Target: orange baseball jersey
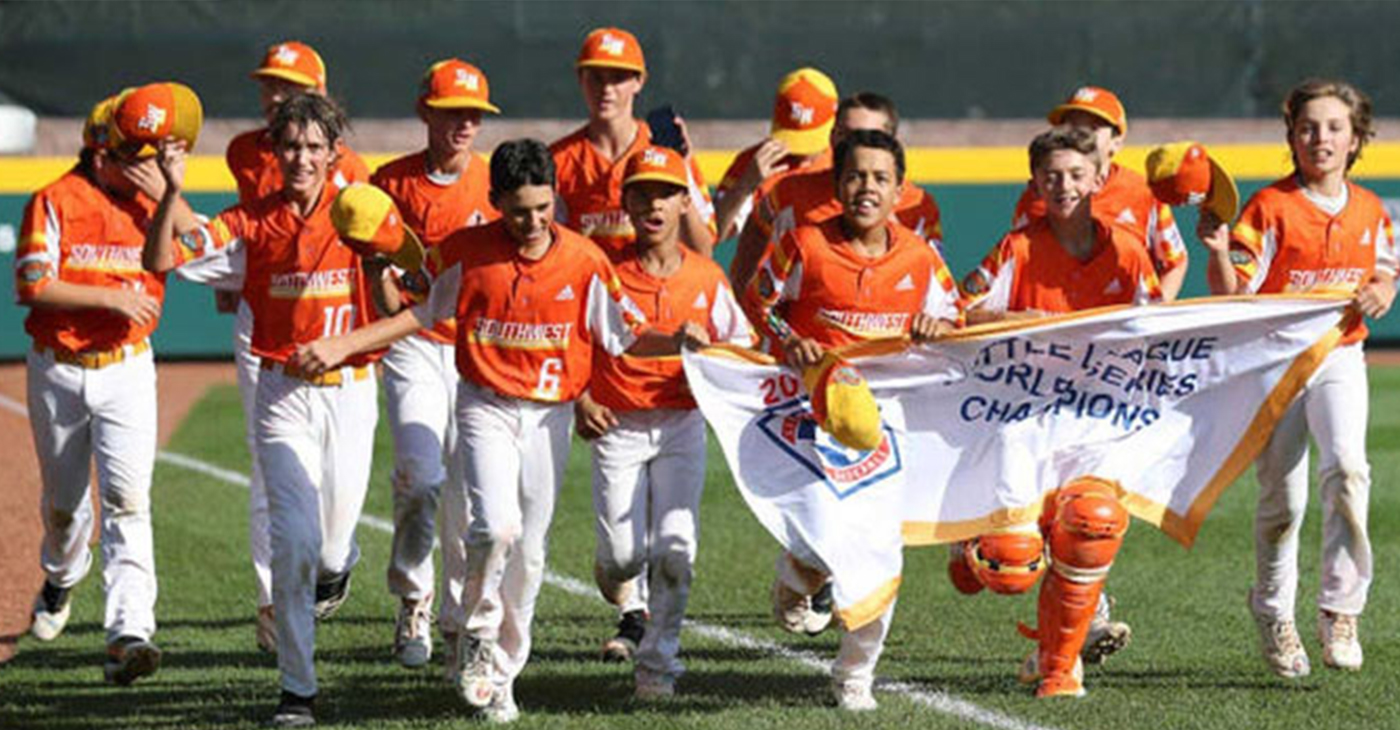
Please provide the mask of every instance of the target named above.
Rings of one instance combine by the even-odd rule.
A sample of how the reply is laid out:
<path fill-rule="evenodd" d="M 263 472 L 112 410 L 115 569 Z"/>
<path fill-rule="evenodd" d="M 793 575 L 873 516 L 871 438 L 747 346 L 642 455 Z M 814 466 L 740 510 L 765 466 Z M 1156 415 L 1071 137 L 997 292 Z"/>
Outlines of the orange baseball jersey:
<path fill-rule="evenodd" d="M 460 375 L 466 380 L 505 396 L 545 402 L 574 400 L 589 383 L 594 344 L 614 355 L 621 354 L 637 337 L 646 319 L 625 294 L 608 259 L 590 240 L 557 224 L 552 226 L 554 242 L 540 260 L 522 258 L 502 219 L 485 225 L 457 231 L 432 252 L 441 258 L 438 275 L 428 300 L 418 310 L 423 321 L 455 316 L 459 326 L 455 357 Z"/>
<path fill-rule="evenodd" d="M 396 204 L 407 227 L 417 234 L 426 248 L 434 248 L 459 228 L 482 225 L 501 217 L 489 200 L 489 165 L 478 155 L 472 155 L 465 170 L 454 180 L 439 180 L 427 175 L 427 152 L 423 151 L 398 158 L 378 168 L 370 179 L 372 183 L 385 191 Z M 419 335 L 444 344 L 451 344 L 456 342 L 455 320 L 448 319 L 436 323 L 432 329 L 420 331 Z M 399 281 L 409 304 L 417 304 L 427 292 L 417 284 L 422 278 L 409 275 Z M 428 263 L 436 262 L 438 257 L 429 257 Z"/>
<path fill-rule="evenodd" d="M 773 222 L 768 236 L 779 237 L 794 227 L 815 224 L 842 214 L 842 206 L 836 198 L 833 171 L 829 168 L 817 171 L 804 171 L 787 176 L 776 182 L 760 204 L 765 211 L 764 218 Z M 895 206 L 894 215 L 898 222 L 941 250 L 942 242 L 941 214 L 932 197 L 921 187 L 906 180 L 901 186 L 900 197 Z"/>
<path fill-rule="evenodd" d="M 635 239 L 635 231 L 622 205 L 622 186 L 627 160 L 651 143 L 649 127 L 638 121 L 638 132 L 630 147 L 615 161 L 606 160 L 587 139 L 585 127 L 553 143 L 550 148 L 556 167 L 556 220 L 590 238 L 613 260 L 620 258 Z M 703 177 L 693 157 L 689 162 L 690 182 L 689 191 L 691 201 L 714 232 L 714 210 Z"/>
<path fill-rule="evenodd" d="M 799 175 L 825 175 L 830 179 L 833 167 L 832 150 L 828 149 L 820 154 L 809 164 L 799 169 L 789 170 L 772 176 L 764 181 L 754 193 L 754 207 L 753 214 L 749 216 L 748 223 L 754 226 L 764 239 L 770 240 L 779 239 L 787 230 L 778 230 L 780 211 L 770 206 L 770 193 L 787 178 Z M 787 225 L 788 230 L 795 226 Z"/>
<path fill-rule="evenodd" d="M 750 146 L 739 152 L 727 168 L 716 188 L 715 195 L 716 203 L 730 195 L 744 175 L 762 142 Z M 775 174 L 765 179 L 743 204 L 734 219 L 733 224 L 735 234 L 742 230 L 764 194 L 781 178 L 797 171 L 790 169 Z M 823 161 L 823 157 L 819 157 L 814 164 L 820 165 Z M 826 152 L 824 157 L 829 158 L 830 153 Z M 804 167 L 804 171 L 812 168 Z"/>
<path fill-rule="evenodd" d="M 796 334 L 814 340 L 825 349 L 871 339 L 908 334 L 914 315 L 921 312 L 937 319 L 960 321 L 957 287 L 939 252 L 907 228 L 893 222 L 887 223 L 890 243 L 887 252 L 876 258 L 864 258 L 853 251 L 843 232 L 840 219 L 830 219 L 820 224 L 795 228 L 769 248 L 755 278 L 745 293 L 745 304 L 759 330 L 775 344 L 782 339 L 782 322 Z"/>
<path fill-rule="evenodd" d="M 1142 174 L 1113 163 L 1103 188 L 1092 197 L 1092 208 L 1095 216 L 1132 229 L 1143 238 L 1158 272 L 1166 272 L 1182 264 L 1186 253 L 1185 243 L 1176 225 L 1170 206 L 1156 199 Z M 1017 203 L 1012 222 L 1013 228 L 1023 227 L 1033 220 L 1046 216 L 1046 205 L 1034 188 L 1033 183 L 1029 183 Z"/>
<path fill-rule="evenodd" d="M 283 181 L 272 142 L 265 128 L 246 132 L 238 135 L 231 140 L 226 151 L 226 162 L 237 183 L 240 201 L 245 203 L 281 190 Z M 331 182 L 336 190 L 342 189 L 352 183 L 369 181 L 370 175 L 368 167 L 355 152 L 342 142 L 338 146 L 340 157 L 331 173 Z"/>
<path fill-rule="evenodd" d="M 1015 312 L 1035 310 L 1051 313 L 1063 313 L 1116 304 L 1143 304 L 1159 302 L 1161 298 L 1160 286 L 1152 262 L 1136 232 L 1126 227 L 1110 225 L 1101 219 L 1095 219 L 1096 249 L 1089 261 L 1081 261 L 1070 254 L 1058 241 L 1046 218 L 1042 217 L 1007 234 L 963 281 L 964 309 L 997 312 Z"/>
<path fill-rule="evenodd" d="M 616 270 L 624 292 L 643 314 L 651 327 L 666 333 L 674 332 L 685 322 L 690 321 L 705 327 L 712 342 L 725 342 L 748 347 L 753 345 L 753 333 L 730 288 L 724 271 L 714 261 L 682 248 L 682 262 L 679 269 L 668 277 L 658 278 L 645 271 L 635 253 L 617 263 Z M 614 356 L 595 350 L 594 373 L 590 386 L 591 395 L 594 400 L 616 411 L 662 408 L 691 409 L 696 407 L 684 374 L 680 356 L 652 357 Z"/>
<path fill-rule="evenodd" d="M 1237 276 L 1246 282 L 1249 293 L 1275 293 L 1335 291 L 1352 292 L 1370 280 L 1375 272 L 1396 276 L 1397 260 L 1391 221 L 1377 195 L 1348 181 L 1346 206 L 1333 216 L 1311 201 L 1294 176 L 1286 177 L 1258 191 L 1247 203 L 1232 232 L 1230 257 Z M 1344 335 L 1342 345 L 1364 340 L 1369 330 L 1360 318 Z"/>
<path fill-rule="evenodd" d="M 174 246 L 177 266 L 204 256 L 224 254 L 240 249 L 246 257 L 242 293 L 254 316 L 251 352 L 266 360 L 286 362 L 300 344 L 343 334 L 368 323 L 374 311 L 358 256 L 341 242 L 329 215 L 334 196 L 327 187 L 316 208 L 306 219 L 298 215 L 282 194 L 271 195 L 226 209 L 206 225 L 178 238 Z M 345 364 L 358 367 L 378 359 L 378 352 L 350 357 Z"/>
<path fill-rule="evenodd" d="M 141 259 L 147 228 L 155 205 L 143 197 L 120 199 L 107 195 L 85 174 L 74 168 L 33 195 L 24 211 L 15 263 L 15 288 L 18 302 L 30 305 L 53 280 L 88 286 L 135 289 L 161 301 L 164 297 L 165 276 L 145 272 Z M 38 346 L 70 352 L 104 351 L 145 340 L 157 326 L 155 320 L 143 327 L 115 312 L 101 309 L 60 309 L 34 305 L 26 317 L 25 328 Z"/>

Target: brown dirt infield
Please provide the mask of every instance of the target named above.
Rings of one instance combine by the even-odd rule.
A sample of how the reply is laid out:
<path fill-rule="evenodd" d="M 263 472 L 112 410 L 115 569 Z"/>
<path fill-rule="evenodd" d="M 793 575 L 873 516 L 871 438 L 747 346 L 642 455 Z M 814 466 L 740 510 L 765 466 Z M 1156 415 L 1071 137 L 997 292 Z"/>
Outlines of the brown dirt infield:
<path fill-rule="evenodd" d="M 0 662 L 6 662 L 15 654 L 28 629 L 31 603 L 43 580 L 39 564 L 41 529 L 39 506 L 41 487 L 28 419 L 14 407 L 25 404 L 25 366 L 20 363 L 0 365 L 0 393 L 10 406 L 0 410 L 0 472 L 10 475 L 0 488 L 0 580 Z M 236 382 L 232 363 L 175 363 L 158 365 L 159 398 L 159 438 L 162 447 L 209 385 Z"/>

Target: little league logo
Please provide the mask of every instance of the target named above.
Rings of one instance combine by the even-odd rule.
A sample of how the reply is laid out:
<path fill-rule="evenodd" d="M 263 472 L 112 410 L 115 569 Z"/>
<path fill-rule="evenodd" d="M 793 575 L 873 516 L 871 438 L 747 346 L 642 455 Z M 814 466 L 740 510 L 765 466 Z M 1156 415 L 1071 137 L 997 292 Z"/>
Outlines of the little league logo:
<path fill-rule="evenodd" d="M 874 450 L 860 451 L 844 446 L 819 427 L 808 408 L 806 397 L 772 407 L 757 419 L 757 425 L 761 432 L 777 446 L 782 453 L 816 475 L 838 500 L 843 500 L 902 471 L 902 459 L 898 444 L 889 427 L 882 424 L 884 437 Z"/>

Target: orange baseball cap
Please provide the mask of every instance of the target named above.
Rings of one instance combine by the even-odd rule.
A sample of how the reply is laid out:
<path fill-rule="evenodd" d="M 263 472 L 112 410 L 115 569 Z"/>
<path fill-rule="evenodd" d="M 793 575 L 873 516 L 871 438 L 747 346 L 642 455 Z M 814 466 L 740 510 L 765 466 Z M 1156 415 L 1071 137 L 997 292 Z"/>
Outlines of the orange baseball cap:
<path fill-rule="evenodd" d="M 819 426 L 844 446 L 860 451 L 869 451 L 878 447 L 884 439 L 881 416 L 867 381 L 855 366 L 840 357 L 828 351 L 818 363 L 804 370 L 801 376 L 811 398 L 811 411 Z"/>
<path fill-rule="evenodd" d="M 418 271 L 423 263 L 425 249 L 419 238 L 404 223 L 398 208 L 388 194 L 373 185 L 358 183 L 343 188 L 334 199 L 330 213 L 333 224 L 345 245 L 364 257 L 384 256 L 405 271 Z"/>
<path fill-rule="evenodd" d="M 82 130 L 83 146 L 89 149 L 101 149 L 110 147 L 112 143 L 111 124 L 113 111 L 120 96 L 130 91 L 129 88 L 120 93 L 106 98 L 94 105 L 86 119 Z"/>
<path fill-rule="evenodd" d="M 1117 96 L 1112 92 L 1099 87 L 1085 86 L 1076 90 L 1066 101 L 1052 109 L 1047 115 L 1047 120 L 1053 125 L 1060 125 L 1066 113 L 1073 111 L 1081 111 L 1103 119 L 1115 127 L 1120 135 L 1127 135 L 1127 124 L 1125 108 Z"/>
<path fill-rule="evenodd" d="M 286 41 L 269 47 L 260 66 L 249 75 L 255 79 L 262 77 L 278 78 L 301 86 L 325 90 L 327 77 L 325 64 L 319 54 L 310 46 L 297 41 Z"/>
<path fill-rule="evenodd" d="M 780 83 L 775 101 L 771 124 L 771 135 L 786 145 L 790 154 L 805 156 L 820 153 L 830 145 L 830 133 L 834 123 L 839 101 L 836 85 L 827 75 L 813 68 L 802 68 L 787 74 Z"/>
<path fill-rule="evenodd" d="M 453 58 L 435 62 L 422 77 L 419 100 L 427 106 L 435 108 L 474 108 L 500 114 L 500 109 L 489 102 L 489 84 L 484 73 L 473 65 Z"/>
<path fill-rule="evenodd" d="M 615 68 L 633 71 L 645 75 L 646 67 L 642 49 L 635 36 L 627 31 L 611 27 L 592 30 L 585 39 L 576 61 L 576 68 L 593 67 Z"/>
<path fill-rule="evenodd" d="M 185 85 L 173 82 L 163 82 L 150 84 L 123 92 L 114 103 L 111 147 L 132 146 L 134 156 L 144 157 L 156 154 L 155 144 L 169 137 L 184 141 L 190 150 L 194 147 L 202 126 L 202 105 L 194 91 Z"/>
<path fill-rule="evenodd" d="M 1204 146 L 1192 141 L 1182 141 L 1157 147 L 1149 153 L 1146 163 L 1149 185 L 1157 198 L 1171 205 L 1197 205 L 1214 214 L 1220 222 L 1230 223 L 1238 212 L 1239 196 L 1237 185 L 1230 175 L 1210 156 Z"/>
<path fill-rule="evenodd" d="M 689 177 L 685 159 L 676 151 L 665 147 L 649 146 L 629 158 L 624 175 L 623 188 L 635 182 L 650 181 L 664 182 L 683 188 L 689 188 Z"/>

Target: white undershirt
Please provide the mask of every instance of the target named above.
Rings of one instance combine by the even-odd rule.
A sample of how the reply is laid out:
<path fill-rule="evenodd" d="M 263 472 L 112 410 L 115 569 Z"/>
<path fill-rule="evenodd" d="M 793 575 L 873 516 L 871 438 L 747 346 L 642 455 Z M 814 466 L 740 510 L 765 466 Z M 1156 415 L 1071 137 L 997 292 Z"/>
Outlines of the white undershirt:
<path fill-rule="evenodd" d="M 1349 200 L 1349 186 L 1344 183 L 1338 196 L 1326 196 L 1303 185 L 1300 180 L 1300 187 L 1306 198 L 1330 217 L 1335 217 L 1345 208 Z"/>

